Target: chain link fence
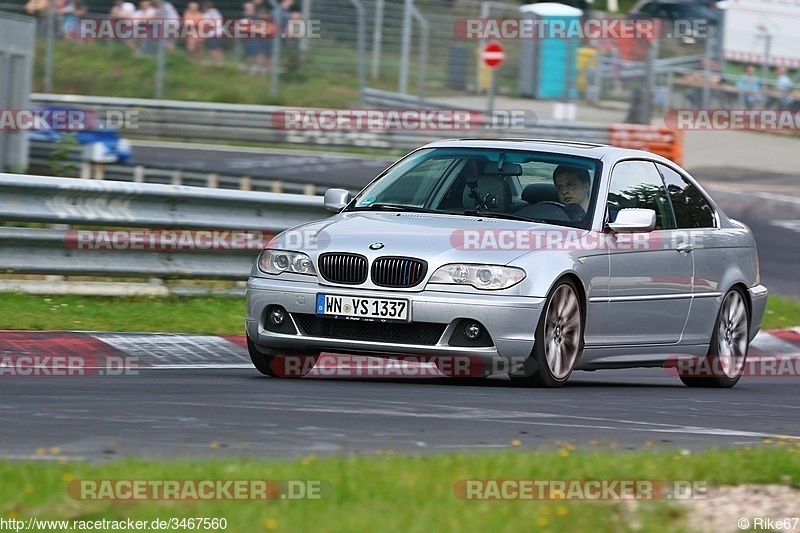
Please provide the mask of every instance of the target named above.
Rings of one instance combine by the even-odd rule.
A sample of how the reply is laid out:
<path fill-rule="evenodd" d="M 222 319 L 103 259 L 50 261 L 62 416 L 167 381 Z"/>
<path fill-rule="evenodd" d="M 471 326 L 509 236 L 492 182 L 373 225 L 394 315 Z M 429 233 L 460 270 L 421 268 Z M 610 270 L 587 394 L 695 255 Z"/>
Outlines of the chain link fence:
<path fill-rule="evenodd" d="M 306 37 L 280 38 L 280 63 L 273 62 L 273 67 L 253 74 L 270 77 L 272 96 L 280 95 L 283 102 L 292 103 L 292 96 L 280 88 L 289 80 L 302 80 L 311 85 L 320 78 L 348 83 L 363 76 L 368 87 L 423 97 L 485 94 L 489 87 L 489 70 L 481 63 L 480 52 L 486 41 L 459 39 L 453 28 L 457 21 L 466 18 L 517 19 L 523 16 L 517 3 L 475 0 L 433 1 L 416 3 L 407 37 L 404 41 L 406 3 L 402 0 L 294 0 L 297 4 L 289 10 L 303 22 Z M 698 69 L 710 51 L 716 58 L 721 51 L 700 38 L 690 43 L 673 38 L 662 39 L 658 46 L 654 76 L 647 77 L 645 43 L 639 42 L 577 40 L 575 55 L 569 59 L 577 63 L 576 73 L 567 77 L 564 100 L 583 99 L 593 103 L 612 100 L 622 103 L 630 103 L 637 90 L 650 81 L 656 85 L 649 90 L 657 107 L 669 107 L 671 87 L 689 70 Z M 505 61 L 495 74 L 498 94 L 531 96 L 520 90 L 526 76 L 525 59 L 532 56 L 536 41 L 507 39 L 502 41 L 505 48 Z M 56 15 L 54 24 L 50 24 L 46 13 L 38 11 L 40 49 L 38 61 L 53 62 L 45 45 L 48 29 L 54 27 L 56 49 L 69 37 L 62 32 L 64 15 Z M 221 43 L 225 64 L 247 67 L 246 42 L 230 38 Z M 152 75 L 155 97 L 160 96 L 164 84 L 169 85 L 172 71 L 160 60 Z M 242 18 L 243 3 L 225 0 L 216 3 L 224 19 Z M 108 4 L 88 1 L 86 17 L 108 17 Z M 163 53 L 190 61 L 189 55 L 179 56 L 187 47 L 185 40 L 167 44 Z M 44 67 L 41 87 L 44 92 L 51 92 L 52 67 Z M 0 11 L 26 12 L 21 2 L 0 4 Z M 174 1 L 178 14 L 184 13 L 187 1 Z M 363 6 L 363 28 L 359 27 L 359 3 Z M 125 47 L 125 43 L 103 41 L 103 45 Z M 269 7 L 274 0 L 261 0 L 268 11 L 276 12 Z M 592 17 L 610 17 L 606 13 L 591 12 Z M 55 93 L 62 89 L 62 83 L 55 79 Z M 359 33 L 363 38 L 363 51 L 359 53 Z M 118 94 L 133 97 L 152 96 L 141 94 Z M 130 55 L 143 52 L 130 47 Z M 554 69 L 565 68 L 556 63 Z"/>

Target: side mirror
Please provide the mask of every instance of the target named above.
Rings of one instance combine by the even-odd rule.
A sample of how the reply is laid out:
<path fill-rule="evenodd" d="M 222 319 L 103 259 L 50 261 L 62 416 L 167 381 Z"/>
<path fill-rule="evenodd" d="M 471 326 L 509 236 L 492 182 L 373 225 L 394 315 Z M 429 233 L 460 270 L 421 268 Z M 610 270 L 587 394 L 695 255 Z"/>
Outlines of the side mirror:
<path fill-rule="evenodd" d="M 655 226 L 656 214 L 654 210 L 650 209 L 627 208 L 619 211 L 614 222 L 607 224 L 612 231 L 619 233 L 626 232 L 648 232 L 653 230 Z"/>
<path fill-rule="evenodd" d="M 327 210 L 334 213 L 339 213 L 351 201 L 352 197 L 351 193 L 347 190 L 334 188 L 326 190 L 324 197 L 324 205 Z"/>

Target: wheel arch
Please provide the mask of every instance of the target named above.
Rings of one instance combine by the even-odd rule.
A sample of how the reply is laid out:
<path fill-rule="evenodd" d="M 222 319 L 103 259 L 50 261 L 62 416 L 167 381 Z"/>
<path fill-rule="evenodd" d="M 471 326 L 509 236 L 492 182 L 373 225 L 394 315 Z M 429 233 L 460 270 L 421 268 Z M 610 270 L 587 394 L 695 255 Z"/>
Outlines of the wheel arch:
<path fill-rule="evenodd" d="M 745 304 L 748 320 L 748 331 L 752 323 L 752 302 L 750 292 L 746 284 L 742 281 L 738 281 L 731 285 L 731 287 L 724 293 L 726 294 L 732 290 L 737 289 L 742 293 Z M 749 330 L 748 333 L 749 336 Z"/>
<path fill-rule="evenodd" d="M 587 304 L 587 291 L 579 275 L 573 271 L 566 271 L 557 276 L 547 291 L 548 296 L 555 287 L 563 280 L 568 279 L 573 283 L 578 293 L 579 303 L 584 326 L 586 322 Z"/>

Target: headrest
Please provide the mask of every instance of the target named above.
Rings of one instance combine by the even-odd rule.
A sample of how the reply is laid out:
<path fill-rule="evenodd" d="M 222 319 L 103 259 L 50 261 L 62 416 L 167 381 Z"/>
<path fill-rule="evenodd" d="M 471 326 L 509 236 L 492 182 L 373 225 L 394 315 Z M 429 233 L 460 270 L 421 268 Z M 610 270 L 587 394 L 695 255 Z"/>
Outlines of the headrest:
<path fill-rule="evenodd" d="M 522 199 L 528 203 L 532 204 L 544 201 L 551 201 L 558 202 L 559 200 L 557 190 L 554 185 L 547 183 L 532 183 L 525 187 L 522 193 Z"/>
<path fill-rule="evenodd" d="M 489 194 L 494 201 L 492 206 L 487 205 L 487 210 L 506 212 L 510 206 L 511 202 L 511 191 L 510 186 L 506 180 L 499 176 L 491 176 L 483 175 L 477 182 L 477 192 L 482 195 Z M 477 203 L 475 199 L 470 196 L 470 188 L 466 187 L 463 194 L 463 205 L 465 209 L 474 209 Z"/>

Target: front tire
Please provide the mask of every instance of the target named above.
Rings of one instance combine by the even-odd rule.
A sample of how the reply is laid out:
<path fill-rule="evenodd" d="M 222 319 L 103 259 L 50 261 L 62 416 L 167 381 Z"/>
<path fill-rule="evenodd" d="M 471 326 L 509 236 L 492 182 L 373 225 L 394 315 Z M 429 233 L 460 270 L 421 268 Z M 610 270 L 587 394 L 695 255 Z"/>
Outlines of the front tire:
<path fill-rule="evenodd" d="M 272 364 L 274 360 L 274 357 L 265 354 L 258 351 L 249 336 L 247 336 L 247 346 L 251 361 L 255 368 L 262 374 L 272 377 L 277 377 L 272 368 Z"/>
<path fill-rule="evenodd" d="M 254 366 L 260 373 L 270 377 L 285 378 L 296 378 L 303 377 L 311 371 L 319 358 L 319 354 L 307 354 L 304 352 L 291 352 L 287 350 L 279 351 L 268 349 L 266 354 L 257 349 L 255 344 L 247 335 L 247 344 L 249 355 Z"/>
<path fill-rule="evenodd" d="M 744 372 L 746 358 L 749 347 L 749 319 L 747 306 L 744 294 L 738 289 L 732 289 L 725 296 L 716 321 L 709 349 L 708 355 L 697 363 L 687 375 L 680 375 L 681 382 L 690 387 L 730 388 L 736 385 Z"/>
<path fill-rule="evenodd" d="M 578 292 L 574 283 L 568 279 L 564 279 L 552 288 L 546 300 L 544 309 L 535 332 L 535 342 L 533 350 L 520 371 L 509 375 L 514 383 L 527 386 L 555 388 L 563 386 L 569 378 L 583 350 L 584 319 Z"/>

